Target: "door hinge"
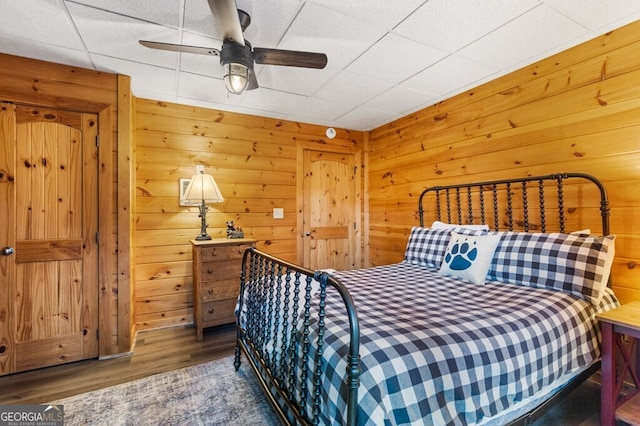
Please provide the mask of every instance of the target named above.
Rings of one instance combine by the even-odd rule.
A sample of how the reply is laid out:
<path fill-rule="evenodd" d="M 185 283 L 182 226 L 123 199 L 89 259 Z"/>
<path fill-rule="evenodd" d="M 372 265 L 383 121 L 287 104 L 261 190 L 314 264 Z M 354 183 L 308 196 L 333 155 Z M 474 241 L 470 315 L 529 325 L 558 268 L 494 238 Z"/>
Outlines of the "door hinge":
<path fill-rule="evenodd" d="M 100 233 L 98 232 L 96 232 L 95 240 L 96 244 L 99 244 L 100 242 Z"/>
<path fill-rule="evenodd" d="M 99 147 L 100 145 L 100 139 L 99 135 L 96 135 L 96 147 Z"/>
<path fill-rule="evenodd" d="M 96 331 L 96 339 L 99 340 L 99 328 L 97 328 Z"/>
<path fill-rule="evenodd" d="M 357 224 L 355 221 L 353 224 L 353 229 L 356 230 L 357 230 Z"/>

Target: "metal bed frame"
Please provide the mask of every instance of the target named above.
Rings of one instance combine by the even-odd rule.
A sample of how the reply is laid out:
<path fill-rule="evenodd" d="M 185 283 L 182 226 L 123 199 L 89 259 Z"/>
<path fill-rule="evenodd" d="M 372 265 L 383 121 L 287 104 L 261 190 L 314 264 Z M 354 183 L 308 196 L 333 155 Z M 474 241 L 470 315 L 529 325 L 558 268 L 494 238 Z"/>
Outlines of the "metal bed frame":
<path fill-rule="evenodd" d="M 499 218 L 500 214 L 498 193 L 504 191 L 506 198 L 506 225 L 509 231 L 514 231 L 514 225 L 519 225 L 526 233 L 537 229 L 541 232 L 546 232 L 547 225 L 546 215 L 547 205 L 548 183 L 553 183 L 557 191 L 557 202 L 559 225 L 557 231 L 565 232 L 566 212 L 564 196 L 564 184 L 565 180 L 577 179 L 593 183 L 599 191 L 600 197 L 600 214 L 602 222 L 602 235 L 608 235 L 610 231 L 609 226 L 610 207 L 606 191 L 602 183 L 593 176 L 582 173 L 560 173 L 549 175 L 444 186 L 436 186 L 427 188 L 420 194 L 418 206 L 419 212 L 420 226 L 424 226 L 424 218 L 423 199 L 427 194 L 435 193 L 436 220 L 442 220 L 443 215 L 441 198 L 445 198 L 446 210 L 446 223 L 473 224 L 477 210 L 479 211 L 481 224 L 489 224 L 487 218 L 488 212 L 493 214 L 493 229 L 497 231 L 504 228 L 500 226 Z M 533 224 L 530 220 L 530 212 L 534 207 L 529 199 L 530 182 L 537 183 L 538 206 L 540 214 L 540 224 Z M 514 209 L 516 201 L 514 194 L 515 189 L 521 190 L 519 199 L 522 210 L 522 220 L 514 221 Z M 490 198 L 491 208 L 487 207 L 488 200 L 485 198 Z M 452 207 L 457 207 L 455 214 L 452 214 Z M 462 198 L 466 195 L 466 205 Z M 476 194 L 478 199 L 473 201 Z"/>
<path fill-rule="evenodd" d="M 320 385 L 323 379 L 322 356 L 324 343 L 325 301 L 327 287 L 333 287 L 341 296 L 349 322 L 350 342 L 346 359 L 345 383 L 347 406 L 347 425 L 357 425 L 357 406 L 360 371 L 359 358 L 360 332 L 356 307 L 347 289 L 340 281 L 321 271 L 314 271 L 277 258 L 254 248 L 245 250 L 241 275 L 241 296 L 247 290 L 250 295 L 264 301 L 267 305 L 246 312 L 245 323 L 238 322 L 234 367 L 238 371 L 241 361 L 241 351 L 245 354 L 268 398 L 283 422 L 290 424 L 318 424 L 321 407 Z M 492 218 L 493 230 L 517 230 L 546 232 L 550 225 L 549 210 L 558 210 L 557 232 L 565 232 L 568 209 L 565 205 L 565 182 L 595 185 L 599 193 L 599 208 L 603 235 L 609 235 L 609 204 L 605 188 L 594 176 L 581 173 L 561 173 L 542 176 L 480 182 L 427 188 L 420 194 L 418 205 L 420 226 L 424 226 L 423 198 L 428 195 L 434 195 L 434 217 L 449 223 L 465 224 L 486 223 Z M 558 401 L 598 370 L 600 366 L 597 362 L 531 411 L 510 423 L 514 425 L 529 425 Z M 315 279 L 319 284 L 318 300 L 314 299 L 314 306 L 320 307 L 313 317 L 311 310 L 311 284 Z M 312 326 L 317 334 L 315 341 L 309 338 Z M 311 369 L 300 368 L 299 363 L 301 358 L 304 365 L 313 364 Z M 537 193 L 537 202 L 530 200 L 529 192 Z M 239 299 L 239 311 L 243 310 L 244 296 Z M 516 212 L 520 212 L 521 218 L 516 218 Z M 553 201 L 553 207 L 547 207 Z"/>

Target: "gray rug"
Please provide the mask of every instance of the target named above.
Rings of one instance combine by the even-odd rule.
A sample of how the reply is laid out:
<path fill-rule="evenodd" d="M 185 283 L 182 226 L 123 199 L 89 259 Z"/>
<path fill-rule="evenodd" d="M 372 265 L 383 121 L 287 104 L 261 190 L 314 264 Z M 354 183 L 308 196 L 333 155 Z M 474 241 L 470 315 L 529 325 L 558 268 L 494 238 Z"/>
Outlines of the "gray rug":
<path fill-rule="evenodd" d="M 279 420 L 263 393 L 247 362 L 244 358 L 240 369 L 237 373 L 233 367 L 233 356 L 223 359 L 155 375 L 134 381 L 58 400 L 50 403 L 64 405 L 65 426 L 76 425 L 107 425 L 111 426 L 134 425 L 280 425 Z"/>

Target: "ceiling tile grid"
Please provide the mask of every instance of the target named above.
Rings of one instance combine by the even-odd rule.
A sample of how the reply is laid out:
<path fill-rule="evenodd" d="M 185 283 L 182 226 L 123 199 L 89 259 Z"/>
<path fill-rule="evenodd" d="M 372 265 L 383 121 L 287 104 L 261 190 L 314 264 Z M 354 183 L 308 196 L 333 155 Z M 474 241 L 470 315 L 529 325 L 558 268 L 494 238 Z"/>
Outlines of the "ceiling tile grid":
<path fill-rule="evenodd" d="M 215 22 L 206 0 L 21 0 L 3 2 L 0 18 L 0 52 L 131 76 L 133 93 L 140 97 L 355 130 L 370 130 L 621 26 L 640 19 L 640 0 L 405 0 L 398 2 L 379 0 L 237 0 L 237 6 L 251 15 L 251 24 L 242 35 L 255 47 L 322 52 L 328 56 L 327 66 L 322 70 L 268 65 L 254 66 L 260 88 L 235 95 L 226 92 L 219 57 L 149 49 L 139 44 L 138 39 L 191 45 L 219 49 L 222 44 L 219 23 Z"/>

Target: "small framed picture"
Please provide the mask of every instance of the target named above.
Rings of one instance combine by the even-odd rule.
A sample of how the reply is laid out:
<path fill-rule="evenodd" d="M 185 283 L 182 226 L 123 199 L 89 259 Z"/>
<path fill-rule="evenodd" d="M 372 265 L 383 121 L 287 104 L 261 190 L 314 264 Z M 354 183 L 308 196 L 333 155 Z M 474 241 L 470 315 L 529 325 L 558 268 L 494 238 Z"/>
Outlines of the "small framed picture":
<path fill-rule="evenodd" d="M 179 181 L 179 205 L 182 206 L 196 206 L 200 203 L 196 202 L 189 202 L 185 200 L 186 191 L 191 179 L 187 178 L 180 178 Z"/>

